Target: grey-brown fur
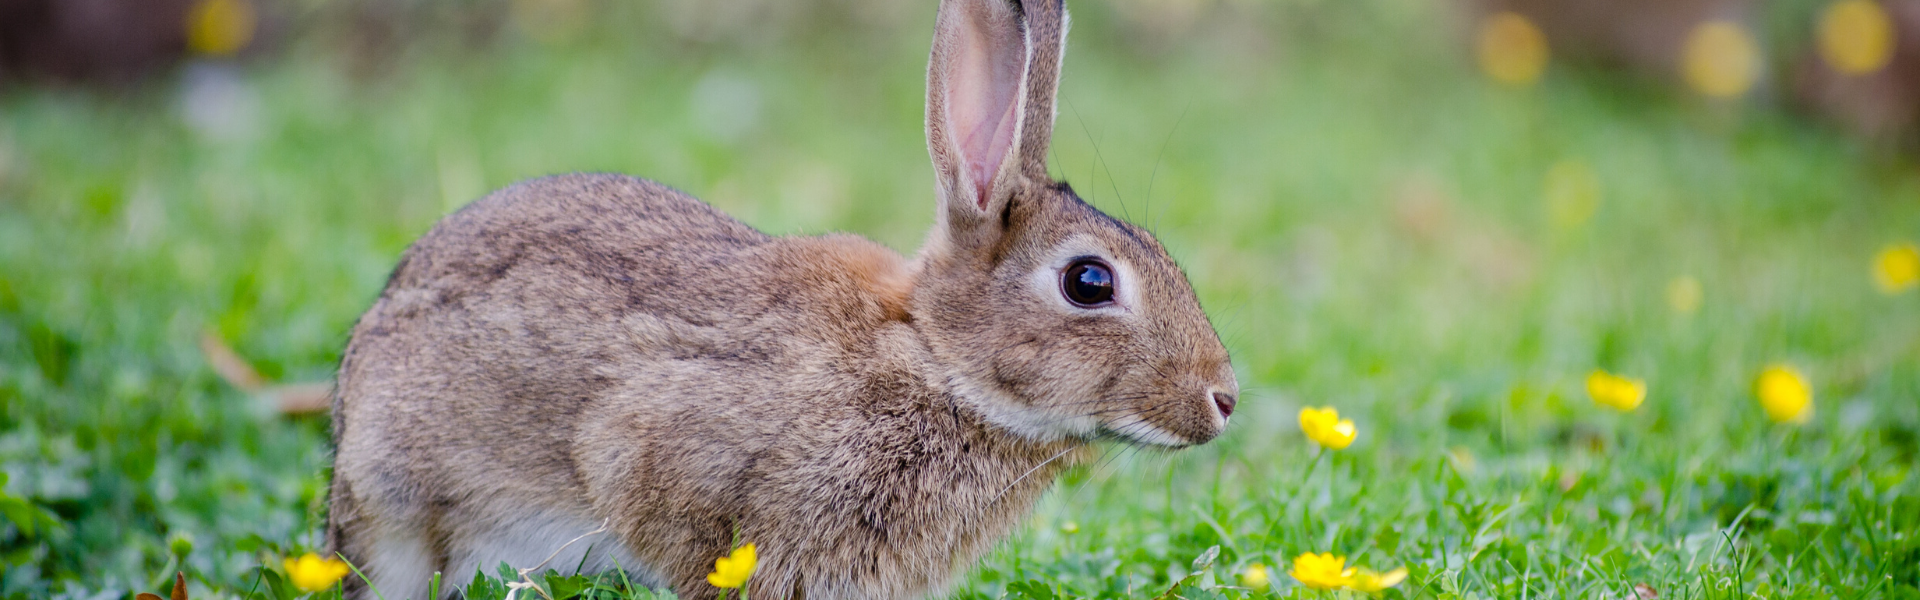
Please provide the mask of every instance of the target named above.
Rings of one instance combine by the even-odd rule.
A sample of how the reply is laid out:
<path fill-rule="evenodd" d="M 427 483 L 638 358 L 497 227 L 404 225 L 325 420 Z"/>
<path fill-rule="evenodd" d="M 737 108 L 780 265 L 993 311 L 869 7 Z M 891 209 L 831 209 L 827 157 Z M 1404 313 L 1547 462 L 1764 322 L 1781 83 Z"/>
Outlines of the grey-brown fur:
<path fill-rule="evenodd" d="M 952 0 L 943 3 L 929 74 L 929 143 L 936 164 L 939 222 L 914 260 L 856 236 L 771 238 L 659 183 L 615 175 L 570 175 L 520 182 L 449 216 L 405 253 L 386 291 L 356 327 L 341 366 L 335 409 L 336 458 L 328 538 L 391 598 L 422 597 L 427 574 L 438 569 L 457 582 L 504 559 L 527 568 L 604 521 L 610 530 L 566 548 L 550 567 L 620 568 L 693 600 L 717 595 L 704 577 L 737 540 L 755 542 L 762 556 L 751 597 L 906 598 L 937 593 L 1013 527 L 1060 471 L 1086 455 L 1087 442 L 1103 437 L 1175 447 L 1205 442 L 1221 433 L 1237 389 L 1228 359 L 1184 277 L 1149 233 L 1091 209 L 1043 171 L 1066 14 L 1057 1 Z M 1085 254 L 1114 264 L 1119 302 L 1102 310 L 1079 309 L 1059 297 L 1057 262 Z"/>

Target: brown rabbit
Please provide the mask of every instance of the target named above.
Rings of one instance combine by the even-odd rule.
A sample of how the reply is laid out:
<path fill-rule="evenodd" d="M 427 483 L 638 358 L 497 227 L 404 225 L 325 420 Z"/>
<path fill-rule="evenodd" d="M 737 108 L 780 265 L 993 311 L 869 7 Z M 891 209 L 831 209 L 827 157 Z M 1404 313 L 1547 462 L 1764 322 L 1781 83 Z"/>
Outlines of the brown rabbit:
<path fill-rule="evenodd" d="M 383 295 L 357 325 L 342 361 L 334 410 L 337 447 L 328 538 L 388 598 L 422 598 L 434 570 L 456 581 L 501 564 L 625 570 L 638 581 L 696 599 L 717 595 L 704 577 L 736 541 L 756 543 L 761 561 L 749 587 L 752 598 L 907 598 L 939 593 L 1016 524 L 1056 476 L 1101 438 L 1172 448 L 1204 443 L 1224 431 L 1238 388 L 1227 354 L 1177 266 L 1147 231 L 1104 215 L 1046 176 L 1045 164 L 1067 18 L 1060 0 L 946 0 L 940 7 L 930 66 L 926 126 L 937 179 L 938 222 L 912 260 L 854 235 L 772 238 L 662 184 L 615 175 L 567 175 L 515 184 L 446 218 L 405 253 Z M 605 523 L 609 532 L 565 545 Z"/>

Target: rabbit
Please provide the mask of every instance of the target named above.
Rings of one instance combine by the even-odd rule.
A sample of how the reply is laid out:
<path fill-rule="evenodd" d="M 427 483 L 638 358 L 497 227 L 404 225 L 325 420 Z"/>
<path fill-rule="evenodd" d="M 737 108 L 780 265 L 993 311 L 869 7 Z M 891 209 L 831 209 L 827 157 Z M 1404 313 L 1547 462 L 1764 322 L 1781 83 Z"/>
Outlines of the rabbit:
<path fill-rule="evenodd" d="M 449 215 L 404 252 L 383 293 L 355 326 L 341 362 L 333 408 L 334 462 L 327 536 L 332 548 L 366 574 L 349 582 L 349 597 L 423 598 L 436 570 L 455 583 L 502 564 L 593 573 L 618 569 L 637 583 L 697 600 L 717 597 L 706 576 L 736 544 L 754 542 L 761 560 L 745 592 L 752 598 L 887 599 L 938 595 L 1017 524 L 1063 469 L 1087 460 L 1102 439 L 1170 450 L 1205 443 L 1223 433 L 1240 393 L 1228 354 L 1178 266 L 1148 231 L 1105 215 L 1047 176 L 1046 161 L 1068 15 L 1061 0 L 944 0 L 938 13 L 928 72 L 926 131 L 935 174 L 936 223 L 913 259 L 852 234 L 773 238 L 663 184 L 619 175 L 572 174 L 520 182 Z"/>

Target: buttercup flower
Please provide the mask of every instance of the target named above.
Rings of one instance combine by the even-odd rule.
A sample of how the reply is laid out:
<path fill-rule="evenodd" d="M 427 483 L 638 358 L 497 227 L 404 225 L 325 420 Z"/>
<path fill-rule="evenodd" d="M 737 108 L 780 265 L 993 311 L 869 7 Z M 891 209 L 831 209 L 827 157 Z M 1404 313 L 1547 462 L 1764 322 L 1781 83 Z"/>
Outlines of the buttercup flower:
<path fill-rule="evenodd" d="M 1864 75 L 1880 70 L 1888 63 L 1893 53 L 1894 29 L 1886 11 L 1878 4 L 1870 0 L 1843 0 L 1831 4 L 1823 11 L 1818 28 L 1818 45 L 1821 56 L 1832 69 L 1845 75 Z"/>
<path fill-rule="evenodd" d="M 1355 569 L 1348 585 L 1350 589 L 1363 592 L 1372 593 L 1379 592 L 1397 585 L 1406 579 L 1408 572 L 1404 567 L 1396 568 L 1385 573 L 1376 572 L 1366 568 L 1362 567 Z"/>
<path fill-rule="evenodd" d="M 1622 412 L 1632 411 L 1641 404 L 1646 394 L 1646 387 L 1644 381 L 1609 373 L 1603 370 L 1595 370 L 1588 377 L 1586 381 L 1587 390 L 1593 401 Z"/>
<path fill-rule="evenodd" d="M 1313 408 L 1303 408 L 1299 414 L 1300 426 L 1307 437 L 1323 447 L 1335 450 L 1344 449 L 1352 443 L 1357 435 L 1357 431 L 1352 421 L 1339 419 L 1337 411 L 1331 407 Z"/>
<path fill-rule="evenodd" d="M 1545 35 L 1529 19 L 1517 13 L 1504 11 L 1488 16 L 1480 25 L 1476 47 L 1480 68 L 1490 77 L 1504 84 L 1524 86 L 1538 80 L 1547 65 L 1549 53 Z"/>
<path fill-rule="evenodd" d="M 193 52 L 215 56 L 230 56 L 241 50 L 253 39 L 257 19 L 252 5 L 246 0 L 198 0 L 189 10 L 186 22 L 187 45 Z"/>
<path fill-rule="evenodd" d="M 1920 246 L 1910 243 L 1905 243 L 1887 246 L 1876 255 L 1873 266 L 1875 284 L 1883 293 L 1892 294 L 1903 292 L 1920 284 Z"/>
<path fill-rule="evenodd" d="M 344 561 L 333 558 L 324 558 L 312 553 L 307 553 L 297 559 L 289 557 L 283 560 L 283 566 L 291 582 L 298 588 L 307 592 L 318 592 L 331 588 L 342 578 L 352 571 Z"/>
<path fill-rule="evenodd" d="M 1761 65 L 1758 47 L 1751 34 L 1739 25 L 1728 21 L 1708 21 L 1694 28 L 1687 38 L 1683 52 L 1682 73 L 1686 81 L 1699 93 L 1716 98 L 1732 98 L 1746 93 L 1757 80 Z"/>
<path fill-rule="evenodd" d="M 1247 566 L 1240 575 L 1240 582 L 1244 587 L 1255 590 L 1266 589 L 1270 584 L 1270 576 L 1268 568 L 1262 563 L 1255 562 Z"/>
<path fill-rule="evenodd" d="M 715 571 L 707 576 L 709 583 L 717 588 L 732 589 L 743 586 L 757 567 L 757 557 L 755 545 L 750 542 L 732 551 L 729 556 L 716 559 Z"/>
<path fill-rule="evenodd" d="M 1331 590 L 1346 587 L 1350 582 L 1355 570 L 1345 568 L 1345 557 L 1327 553 L 1320 554 L 1304 553 L 1295 558 L 1293 568 L 1289 573 L 1294 579 L 1311 588 L 1323 590 Z"/>
<path fill-rule="evenodd" d="M 1758 399 L 1769 418 L 1776 422 L 1800 424 L 1808 421 L 1812 413 L 1812 390 L 1803 375 L 1789 365 L 1775 364 L 1765 368 L 1757 378 L 1755 392 Z"/>

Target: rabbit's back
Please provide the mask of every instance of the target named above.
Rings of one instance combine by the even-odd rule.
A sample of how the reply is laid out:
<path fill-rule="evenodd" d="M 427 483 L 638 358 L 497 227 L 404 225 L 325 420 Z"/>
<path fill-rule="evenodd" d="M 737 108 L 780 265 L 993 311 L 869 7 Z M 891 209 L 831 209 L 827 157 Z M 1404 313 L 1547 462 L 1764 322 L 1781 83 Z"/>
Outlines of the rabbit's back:
<path fill-rule="evenodd" d="M 769 242 L 772 238 L 676 190 L 649 180 L 617 175 L 575 174 L 530 180 L 507 187 L 445 218 L 405 252 L 381 301 L 390 302 L 401 293 L 421 294 L 435 304 L 462 303 L 469 294 L 484 294 L 503 280 L 518 285 L 588 286 L 602 290 L 621 289 L 637 292 L 620 299 L 636 310 L 683 308 L 669 301 L 689 275 L 705 272 L 706 264 Z M 603 300 L 606 294 L 591 294 L 586 300 Z"/>

